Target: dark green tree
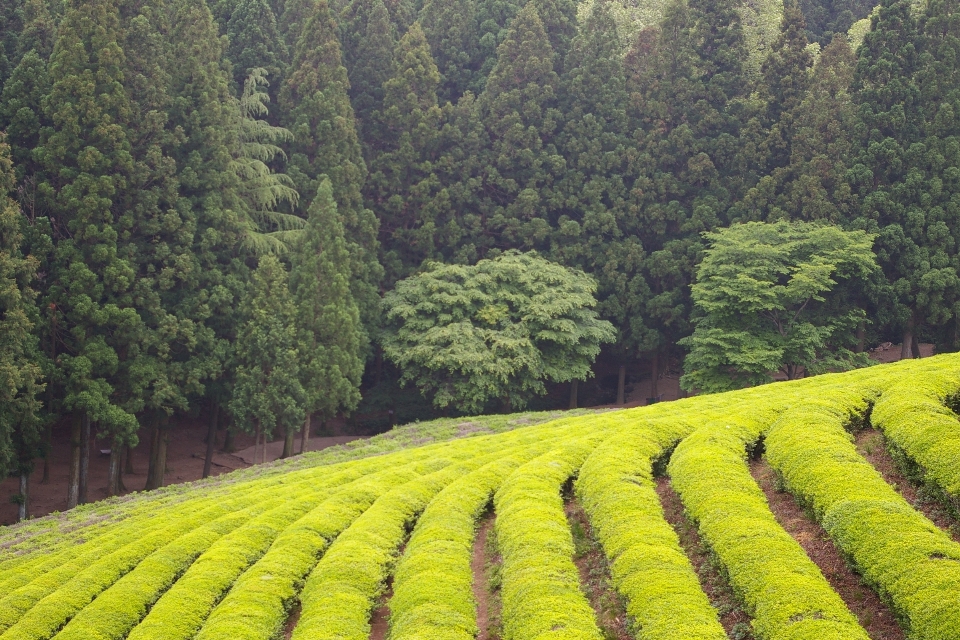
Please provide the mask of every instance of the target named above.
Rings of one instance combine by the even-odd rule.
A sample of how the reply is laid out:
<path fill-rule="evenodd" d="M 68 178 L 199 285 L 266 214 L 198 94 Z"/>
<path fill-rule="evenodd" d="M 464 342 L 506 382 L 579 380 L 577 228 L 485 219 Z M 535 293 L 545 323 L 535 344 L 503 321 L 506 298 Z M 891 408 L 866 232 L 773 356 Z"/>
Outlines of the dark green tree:
<path fill-rule="evenodd" d="M 562 382 L 587 379 L 602 343 L 613 340 L 614 328 L 594 312 L 596 283 L 586 274 L 545 260 L 534 253 L 509 252 L 494 259 L 480 261 L 474 266 L 433 264 L 422 273 L 399 282 L 383 299 L 388 323 L 383 342 L 384 354 L 402 369 L 402 383 L 412 382 L 441 409 L 453 404 L 461 412 L 482 412 L 489 401 L 501 401 L 507 410 L 524 407 L 530 398 L 545 393 L 544 381 Z"/>
<path fill-rule="evenodd" d="M 302 453 L 305 449 L 312 417 L 316 416 L 323 420 L 333 418 L 340 411 L 352 411 L 360 401 L 359 385 L 364 366 L 361 350 L 363 332 L 358 309 L 350 290 L 350 263 L 342 225 L 333 196 L 329 180 L 323 178 L 308 211 L 308 223 L 302 239 L 291 256 L 291 289 L 296 309 L 296 323 L 300 361 L 300 379 L 306 397 Z M 287 429 L 283 456 L 293 455 L 293 429 Z"/>
<path fill-rule="evenodd" d="M 8 146 L 0 134 L 0 468 L 4 476 L 11 474 L 20 476 L 20 520 L 27 516 L 28 480 L 35 458 L 43 455 L 43 434 L 38 395 L 43 389 L 39 344 L 33 331 L 38 315 L 35 303 L 36 293 L 32 287 L 35 280 L 38 261 L 31 256 L 24 256 L 20 248 L 23 217 L 17 204 L 8 195 L 14 188 L 14 178 Z"/>
<path fill-rule="evenodd" d="M 393 69 L 393 56 L 397 41 L 397 31 L 382 0 L 354 0 L 340 17 L 341 35 L 343 46 L 343 62 L 347 70 L 350 82 L 350 96 L 362 138 L 368 148 L 374 141 L 373 112 L 380 109 L 383 101 L 383 85 L 390 76 Z"/>
<path fill-rule="evenodd" d="M 397 46 L 393 74 L 383 87 L 385 97 L 382 111 L 376 114 L 377 123 L 375 153 L 365 192 L 368 202 L 380 221 L 380 237 L 388 283 L 409 275 L 426 259 L 435 256 L 438 248 L 435 244 L 436 226 L 446 201 L 441 195 L 442 185 L 434 170 L 438 152 L 442 112 L 437 103 L 437 92 L 440 76 L 419 23 L 414 23 Z"/>
<path fill-rule="evenodd" d="M 572 40 L 577 33 L 577 3 L 573 0 L 531 0 L 529 4 L 532 4 L 540 18 L 554 54 L 554 69 L 559 74 L 563 69 L 563 64 Z"/>
<path fill-rule="evenodd" d="M 698 269 L 692 295 L 700 315 L 695 319 L 696 331 L 680 343 L 691 349 L 684 363 L 683 389 L 712 393 L 773 381 L 772 372 L 781 372 L 791 379 L 831 370 L 863 366 L 870 362 L 865 353 L 855 354 L 850 348 L 855 344 L 854 329 L 863 319 L 864 312 L 840 296 L 831 295 L 839 280 L 864 280 L 876 266 L 876 258 L 871 250 L 872 236 L 862 231 L 843 231 L 837 227 L 812 223 L 782 221 L 775 223 L 750 222 L 705 234 L 710 244 Z"/>
<path fill-rule="evenodd" d="M 268 78 L 272 79 L 279 85 L 285 70 L 285 61 L 288 55 L 286 44 L 281 37 L 274 12 L 266 0 L 235 0 L 235 4 L 224 27 L 224 31 L 229 40 L 227 56 L 233 65 L 234 79 L 238 87 L 242 87 L 246 79 L 253 69 L 260 68 L 265 70 Z"/>
<path fill-rule="evenodd" d="M 479 54 L 478 31 L 476 21 L 476 0 L 426 0 L 419 14 L 418 19 L 430 44 L 433 57 L 441 74 L 441 84 L 438 94 L 441 104 L 447 102 L 456 103 L 467 90 L 475 87 L 477 72 L 480 65 Z"/>
<path fill-rule="evenodd" d="M 321 174 L 330 179 L 338 210 L 343 219 L 353 275 L 351 282 L 352 292 L 359 307 L 366 334 L 365 343 L 375 333 L 379 316 L 379 282 L 382 276 L 382 268 L 378 260 L 377 219 L 364 205 L 361 191 L 367 175 L 355 124 L 355 115 L 348 96 L 349 86 L 346 70 L 342 63 L 338 29 L 325 0 L 320 0 L 303 29 L 291 71 L 281 91 L 280 102 L 283 124 L 294 134 L 288 170 L 299 193 L 317 193 Z"/>
<path fill-rule="evenodd" d="M 260 258 L 259 266 L 253 274 L 242 304 L 247 314 L 237 339 L 235 384 L 229 407 L 239 427 L 246 432 L 255 434 L 258 446 L 263 435 L 265 462 L 265 445 L 276 429 L 285 434 L 293 434 L 304 421 L 306 398 L 300 379 L 296 321 L 297 309 L 288 287 L 288 274 L 284 266 L 275 256 L 269 254 Z"/>

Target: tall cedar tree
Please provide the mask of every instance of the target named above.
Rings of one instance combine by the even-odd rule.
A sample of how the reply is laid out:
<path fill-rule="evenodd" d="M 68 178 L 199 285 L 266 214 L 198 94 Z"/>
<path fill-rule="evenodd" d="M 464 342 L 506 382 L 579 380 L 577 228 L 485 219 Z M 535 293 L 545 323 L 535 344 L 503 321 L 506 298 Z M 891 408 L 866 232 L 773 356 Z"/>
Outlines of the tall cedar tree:
<path fill-rule="evenodd" d="M 246 317 L 241 327 L 236 346 L 236 379 L 229 407 L 239 426 L 244 431 L 256 434 L 258 442 L 262 434 L 264 445 L 276 429 L 285 435 L 294 433 L 304 421 L 306 398 L 300 378 L 296 320 L 297 310 L 288 287 L 288 272 L 275 255 L 268 254 L 262 257 L 249 285 L 243 301 Z"/>
<path fill-rule="evenodd" d="M 312 15 L 304 26 L 290 74 L 281 90 L 280 103 L 284 124 L 294 135 L 288 171 L 299 193 L 317 193 L 321 174 L 329 177 L 338 209 L 344 221 L 352 272 L 351 285 L 354 297 L 359 307 L 365 331 L 364 341 L 367 346 L 378 324 L 379 312 L 378 285 L 383 273 L 378 258 L 378 222 L 372 211 L 364 206 L 361 189 L 367 177 L 367 170 L 362 156 L 355 124 L 355 116 L 348 97 L 349 85 L 346 70 L 342 64 L 338 29 L 325 0 L 319 0 Z"/>
<path fill-rule="evenodd" d="M 393 68 L 393 55 L 397 42 L 397 31 L 382 0 L 354 0 L 341 15 L 341 40 L 343 44 L 343 62 L 347 70 L 350 83 L 350 97 L 368 158 L 373 158 L 369 153 L 370 145 L 375 142 L 375 128 L 372 124 L 373 112 L 380 109 L 383 101 L 383 85 L 390 76 Z"/>
<path fill-rule="evenodd" d="M 306 417 L 304 427 L 304 447 L 313 415 L 323 420 L 333 418 L 339 410 L 352 411 L 360 401 L 359 385 L 364 366 L 361 349 L 363 331 L 358 309 L 350 290 L 349 258 L 342 225 L 332 193 L 330 181 L 322 176 L 318 191 L 308 211 L 308 223 L 301 241 L 291 256 L 291 289 L 296 309 L 296 323 L 300 364 L 300 378 L 306 398 Z M 292 429 L 287 429 L 283 457 L 293 455 Z"/>
<path fill-rule="evenodd" d="M 39 413 L 40 403 L 36 395 L 43 390 L 39 345 L 33 330 L 38 315 L 35 305 L 36 293 L 32 287 L 38 264 L 35 258 L 23 255 L 20 250 L 22 215 L 18 205 L 8 195 L 15 186 L 8 145 L 0 134 L 0 472 L 3 476 L 14 474 L 21 476 L 21 519 L 26 516 L 27 481 L 35 457 L 42 455 L 42 427 Z"/>
<path fill-rule="evenodd" d="M 540 18 L 554 54 L 554 69 L 558 74 L 562 72 L 564 59 L 568 52 L 572 41 L 577 32 L 577 3 L 573 0 L 530 0 L 529 4 L 532 4 Z"/>
<path fill-rule="evenodd" d="M 551 142 L 559 124 L 559 113 L 555 107 L 559 81 L 554 69 L 554 53 L 534 3 L 529 3 L 517 16 L 506 39 L 498 49 L 498 60 L 479 99 L 482 118 L 490 139 L 483 200 L 479 203 L 486 218 L 484 232 L 497 248 L 536 248 L 545 243 L 550 231 L 549 222 L 543 214 L 545 200 L 550 199 L 555 172 L 562 168 L 562 161 Z"/>
<path fill-rule="evenodd" d="M 46 196 L 57 236 L 56 256 L 49 296 L 63 314 L 70 341 L 61 359 L 65 376 L 64 407 L 79 416 L 81 424 L 68 498 L 69 507 L 86 500 L 85 491 L 91 421 L 120 444 L 133 438 L 139 424 L 128 406 L 135 398 L 121 397 L 116 390 L 123 385 L 120 357 L 138 349 L 144 326 L 136 310 L 135 281 L 138 267 L 127 249 L 133 223 L 132 214 L 120 207 L 124 191 L 136 184 L 135 163 L 125 127 L 133 112 L 123 87 L 125 58 L 121 47 L 120 13 L 112 0 L 79 3 L 67 10 L 58 30 L 58 38 L 49 69 L 51 92 L 44 103 L 46 114 L 55 128 L 43 138 L 37 152 L 46 173 L 40 189 Z"/>
<path fill-rule="evenodd" d="M 524 5 L 522 1 L 512 0 L 478 0 L 476 4 L 477 46 L 477 64 L 478 70 L 470 89 L 475 95 L 481 93 L 486 80 L 497 61 L 497 48 L 506 38 L 511 24 Z"/>
<path fill-rule="evenodd" d="M 581 268 L 598 278 L 598 311 L 618 329 L 616 348 L 622 362 L 639 347 L 644 332 L 634 332 L 635 326 L 642 326 L 640 302 L 646 297 L 646 282 L 640 269 L 645 256 L 636 220 L 627 207 L 628 193 L 625 178 L 630 147 L 628 109 L 629 98 L 622 60 L 623 48 L 609 2 L 599 1 L 594 3 L 579 33 L 573 40 L 564 65 L 565 73 L 561 78 L 560 106 L 566 124 L 557 136 L 557 146 L 567 163 L 559 191 L 563 194 L 561 207 L 550 214 L 556 220 L 550 256 L 564 264 Z"/>
<path fill-rule="evenodd" d="M 285 70 L 285 61 L 289 54 L 278 29 L 276 16 L 267 0 L 230 0 L 235 3 L 223 28 L 229 40 L 227 56 L 233 65 L 234 79 L 237 87 L 242 87 L 245 80 L 254 68 L 264 68 L 268 76 L 278 87 Z"/>
<path fill-rule="evenodd" d="M 950 264 L 954 234 L 958 231 L 955 221 L 939 207 L 931 207 L 940 180 L 924 139 L 923 107 L 918 79 L 922 43 L 911 3 L 886 0 L 872 20 L 872 27 L 858 53 L 859 57 L 853 82 L 853 96 L 858 108 L 859 122 L 854 132 L 855 148 L 849 178 L 854 192 L 860 199 L 861 207 L 852 224 L 878 235 L 875 248 L 888 285 L 889 304 L 902 330 L 902 357 L 918 356 L 911 347 L 919 324 L 939 325 L 950 319 L 958 285 L 956 272 Z"/>
<path fill-rule="evenodd" d="M 367 201 L 380 219 L 380 237 L 387 282 L 391 283 L 408 275 L 419 267 L 424 260 L 436 256 L 435 240 L 437 221 L 444 206 L 444 199 L 440 193 L 441 184 L 434 167 L 438 148 L 442 113 L 437 98 L 440 75 L 430 53 L 430 49 L 419 23 L 414 23 L 396 48 L 393 75 L 384 85 L 383 110 L 375 115 L 377 120 L 377 146 L 366 190 Z"/>
<path fill-rule="evenodd" d="M 441 104 L 447 102 L 456 103 L 467 90 L 476 89 L 477 73 L 480 65 L 476 18 L 476 0 L 426 0 L 418 17 L 431 48 L 431 52 L 441 74 L 442 80 L 438 94 Z"/>

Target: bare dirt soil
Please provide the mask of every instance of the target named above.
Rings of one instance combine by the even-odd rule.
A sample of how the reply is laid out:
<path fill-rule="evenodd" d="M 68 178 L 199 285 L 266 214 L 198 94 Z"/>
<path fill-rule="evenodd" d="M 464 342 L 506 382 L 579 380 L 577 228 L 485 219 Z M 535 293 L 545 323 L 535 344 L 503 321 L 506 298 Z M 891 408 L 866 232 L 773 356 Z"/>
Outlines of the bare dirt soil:
<path fill-rule="evenodd" d="M 486 553 L 489 546 L 488 541 L 495 522 L 495 516 L 491 510 L 479 520 L 477 535 L 474 542 L 471 564 L 473 579 L 473 592 L 477 605 L 477 623 L 479 631 L 478 640 L 495 640 L 491 633 L 491 588 L 487 568 L 489 561 Z"/>
<path fill-rule="evenodd" d="M 744 640 L 754 637 L 750 633 L 750 618 L 741 608 L 732 589 L 714 562 L 709 549 L 701 539 L 694 523 L 686 517 L 683 505 L 678 494 L 674 491 L 667 477 L 659 477 L 656 482 L 656 490 L 664 510 L 665 517 L 677 533 L 682 547 L 698 576 L 701 586 L 720 616 L 720 622 L 729 637 L 736 637 Z"/>
<path fill-rule="evenodd" d="M 900 471 L 887 449 L 882 432 L 868 427 L 858 432 L 855 437 L 855 442 L 858 452 L 878 470 L 887 483 L 893 486 L 907 502 L 932 521 L 942 530 L 950 534 L 954 541 L 960 543 L 960 523 L 950 515 L 945 507 L 935 500 L 925 495 L 923 491 Z"/>
<path fill-rule="evenodd" d="M 594 536 L 586 514 L 579 503 L 573 499 L 568 499 L 565 504 L 565 512 L 572 531 L 575 546 L 574 563 L 579 571 L 581 588 L 595 611 L 597 623 L 604 635 L 605 640 L 632 640 L 627 627 L 627 618 L 624 603 L 612 585 L 609 566 L 602 549 Z"/>
<path fill-rule="evenodd" d="M 778 490 L 774 471 L 765 461 L 753 461 L 750 467 L 752 475 L 766 495 L 767 501 L 778 522 L 800 545 L 806 554 L 819 568 L 831 586 L 840 596 L 850 610 L 857 618 L 872 640 L 903 640 L 905 636 L 891 611 L 870 588 L 862 584 L 859 577 L 849 566 L 821 526 L 801 508 L 790 493 Z"/>

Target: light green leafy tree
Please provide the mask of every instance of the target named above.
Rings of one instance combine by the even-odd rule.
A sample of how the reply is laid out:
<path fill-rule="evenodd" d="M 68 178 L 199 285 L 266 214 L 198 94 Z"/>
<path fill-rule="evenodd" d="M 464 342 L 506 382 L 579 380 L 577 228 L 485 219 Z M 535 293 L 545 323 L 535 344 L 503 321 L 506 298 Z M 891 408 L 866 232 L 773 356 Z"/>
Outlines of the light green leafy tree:
<path fill-rule="evenodd" d="M 751 222 L 704 234 L 709 243 L 692 288 L 692 297 L 699 314 L 693 335 L 679 342 L 691 350 L 685 361 L 681 387 L 711 393 L 770 382 L 774 372 L 781 371 L 790 379 L 828 370 L 847 369 L 868 364 L 867 356 L 855 353 L 849 348 L 856 340 L 853 331 L 864 318 L 864 311 L 849 304 L 843 287 L 855 285 L 877 268 L 872 248 L 873 236 L 863 231 L 844 231 L 837 227 L 804 222 L 781 222 L 772 223 Z"/>
<path fill-rule="evenodd" d="M 614 341 L 614 327 L 594 312 L 596 283 L 590 276 L 547 260 L 533 253 L 508 252 L 494 259 L 481 260 L 475 266 L 432 264 L 421 274 L 402 280 L 383 298 L 387 325 L 383 338 L 384 355 L 400 367 L 402 384 L 412 382 L 441 409 L 452 405 L 462 412 L 480 412 L 492 400 L 501 400 L 508 409 L 522 408 L 532 396 L 545 394 L 545 381 L 562 382 L 587 379 L 601 343 Z"/>

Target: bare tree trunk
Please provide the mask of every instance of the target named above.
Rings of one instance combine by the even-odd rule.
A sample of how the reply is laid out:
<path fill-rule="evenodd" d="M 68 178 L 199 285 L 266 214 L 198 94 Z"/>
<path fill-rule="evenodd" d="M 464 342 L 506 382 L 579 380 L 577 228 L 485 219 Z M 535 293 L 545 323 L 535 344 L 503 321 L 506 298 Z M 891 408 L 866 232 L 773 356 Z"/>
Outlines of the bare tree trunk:
<path fill-rule="evenodd" d="M 136 473 L 133 464 L 133 448 L 127 444 L 125 447 L 124 473 L 129 475 L 133 475 Z"/>
<path fill-rule="evenodd" d="M 651 366 L 651 383 L 650 398 L 653 398 L 655 402 L 658 397 L 658 383 L 660 370 L 659 359 L 659 350 L 653 352 L 653 356 Z"/>
<path fill-rule="evenodd" d="M 18 521 L 26 520 L 29 514 L 29 473 L 21 471 L 20 478 L 20 491 L 21 501 L 18 507 Z"/>
<path fill-rule="evenodd" d="M 578 388 L 579 380 L 573 379 L 570 385 L 569 409 L 577 409 L 578 393 Z"/>
<path fill-rule="evenodd" d="M 79 413 L 73 414 L 73 423 L 71 429 L 71 457 L 67 501 L 67 510 L 77 506 L 79 502 L 79 485 L 80 455 L 82 424 L 82 419 Z"/>
<path fill-rule="evenodd" d="M 913 357 L 912 348 L 914 337 L 915 319 L 912 313 L 904 329 L 901 348 L 901 359 L 908 359 Z"/>
<path fill-rule="evenodd" d="M 915 333 L 912 338 L 911 347 L 913 353 L 913 357 L 918 359 L 922 357 L 921 355 L 919 343 Z"/>
<path fill-rule="evenodd" d="M 151 437 L 147 477 L 144 490 L 148 490 L 156 487 L 156 483 L 155 479 L 157 474 L 157 458 L 159 446 L 158 442 L 160 435 L 159 430 L 159 426 L 155 424 L 151 429 Z"/>
<path fill-rule="evenodd" d="M 108 471 L 108 485 L 107 490 L 108 496 L 115 496 L 120 494 L 120 483 L 121 455 L 122 447 L 116 441 L 111 446 Z"/>
<path fill-rule="evenodd" d="M 130 447 L 126 445 L 120 449 L 120 470 L 118 476 L 118 485 L 121 493 L 126 493 L 127 489 L 125 485 L 123 477 L 125 472 L 125 468 L 128 463 L 128 459 L 130 455 Z"/>
<path fill-rule="evenodd" d="M 858 325 L 856 333 L 857 345 L 855 351 L 857 353 L 863 353 L 865 350 L 865 343 L 866 337 L 865 324 L 862 320 Z"/>
<path fill-rule="evenodd" d="M 160 488 L 164 485 L 166 466 L 166 462 L 167 446 L 169 437 L 168 430 L 159 422 L 154 428 L 153 440 L 151 450 L 151 457 L 145 490 L 152 490 Z"/>
<path fill-rule="evenodd" d="M 211 417 L 208 429 L 206 447 L 206 455 L 202 474 L 202 478 L 207 478 L 210 474 L 212 466 L 212 460 L 215 448 L 216 436 L 219 418 L 220 407 L 218 402 L 213 401 L 211 408 Z"/>
<path fill-rule="evenodd" d="M 235 433 L 232 427 L 228 425 L 226 429 L 224 443 L 221 450 L 226 453 L 231 453 L 235 452 Z"/>
<path fill-rule="evenodd" d="M 78 497 L 79 504 L 84 504 L 88 502 L 89 459 L 90 457 L 90 446 L 91 426 L 88 413 L 83 413 L 80 443 L 79 480 Z"/>
<path fill-rule="evenodd" d="M 619 368 L 617 395 L 617 404 L 621 405 L 625 404 L 625 389 L 626 367 L 623 363 Z"/>
<path fill-rule="evenodd" d="M 296 433 L 293 428 L 287 426 L 284 431 L 284 444 L 281 459 L 285 459 L 291 457 L 294 453 L 295 437 Z"/>
<path fill-rule="evenodd" d="M 309 433 L 311 425 L 312 418 L 312 414 L 308 412 L 306 416 L 301 435 L 301 443 L 300 454 L 306 453 L 309 439 Z"/>

